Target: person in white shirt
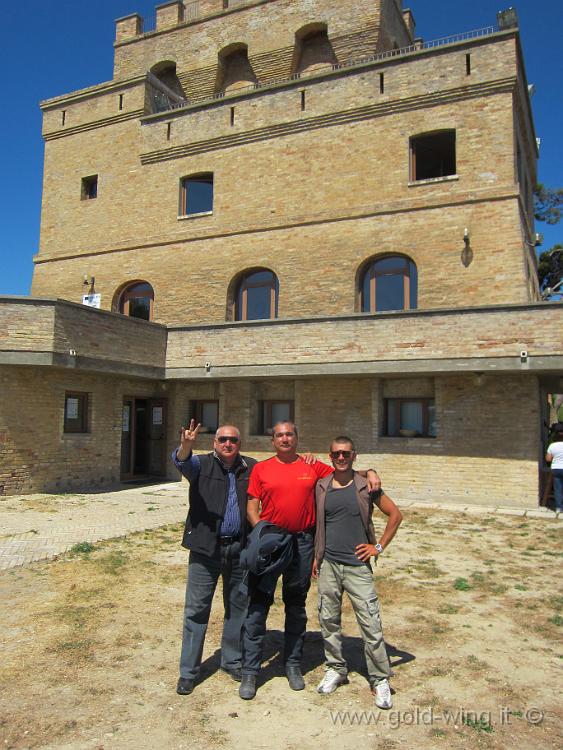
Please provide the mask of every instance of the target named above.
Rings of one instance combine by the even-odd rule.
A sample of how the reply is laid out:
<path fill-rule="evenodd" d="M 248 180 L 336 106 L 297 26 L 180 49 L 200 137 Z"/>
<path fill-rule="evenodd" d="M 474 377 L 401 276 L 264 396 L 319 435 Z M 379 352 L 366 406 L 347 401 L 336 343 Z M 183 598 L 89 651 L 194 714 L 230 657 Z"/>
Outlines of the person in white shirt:
<path fill-rule="evenodd" d="M 553 442 L 548 446 L 545 458 L 547 462 L 551 465 L 555 502 L 555 508 L 556 512 L 563 512 L 563 423 L 556 424 L 554 429 L 555 435 Z"/>

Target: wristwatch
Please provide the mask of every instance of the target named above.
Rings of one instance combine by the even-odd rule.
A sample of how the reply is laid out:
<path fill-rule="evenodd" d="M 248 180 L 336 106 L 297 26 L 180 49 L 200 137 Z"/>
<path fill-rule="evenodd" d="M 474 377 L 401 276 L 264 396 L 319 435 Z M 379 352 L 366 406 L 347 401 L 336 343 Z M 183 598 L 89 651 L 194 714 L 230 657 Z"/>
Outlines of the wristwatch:
<path fill-rule="evenodd" d="M 377 550 L 379 554 L 382 554 L 383 552 L 383 548 L 381 544 L 379 543 L 377 543 L 374 545 L 376 550 Z"/>

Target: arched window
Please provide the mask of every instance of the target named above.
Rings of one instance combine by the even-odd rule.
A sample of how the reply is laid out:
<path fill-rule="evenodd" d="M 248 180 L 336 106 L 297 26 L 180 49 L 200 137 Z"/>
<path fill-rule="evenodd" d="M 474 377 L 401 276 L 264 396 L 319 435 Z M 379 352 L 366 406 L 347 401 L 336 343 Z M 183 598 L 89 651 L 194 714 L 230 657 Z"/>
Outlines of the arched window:
<path fill-rule="evenodd" d="M 235 299 L 235 320 L 251 320 L 276 318 L 278 314 L 278 305 L 279 283 L 275 274 L 269 270 L 261 269 L 249 273 L 243 276 L 239 283 Z"/>
<path fill-rule="evenodd" d="M 247 88 L 256 84 L 258 80 L 250 62 L 248 56 L 248 48 L 246 44 L 238 42 L 229 45 L 220 51 L 218 57 L 218 66 L 217 77 L 215 87 L 216 92 L 224 92 L 235 91 L 241 88 Z"/>
<path fill-rule="evenodd" d="M 154 296 L 154 292 L 152 286 L 146 282 L 136 282 L 124 288 L 119 297 L 118 311 L 125 315 L 146 320 L 152 320 L 153 316 Z"/>
<path fill-rule="evenodd" d="M 304 75 L 318 72 L 325 69 L 331 69 L 338 61 L 328 35 L 326 23 L 311 23 L 301 28 L 295 35 L 295 43 L 292 70 L 292 74 Z"/>
<path fill-rule="evenodd" d="M 179 216 L 186 216 L 209 213 L 212 213 L 213 209 L 214 178 L 212 173 L 200 173 L 181 178 L 180 183 L 180 195 Z"/>
<path fill-rule="evenodd" d="M 176 72 L 176 63 L 172 61 L 162 61 L 153 66 L 147 74 L 147 78 L 150 106 L 150 111 L 156 113 L 169 110 L 177 106 L 183 106 L 187 101 L 184 90 Z"/>
<path fill-rule="evenodd" d="M 407 257 L 395 255 L 382 257 L 374 260 L 365 267 L 361 281 L 361 312 L 377 312 L 416 308 L 418 286 L 417 271 L 415 263 Z"/>

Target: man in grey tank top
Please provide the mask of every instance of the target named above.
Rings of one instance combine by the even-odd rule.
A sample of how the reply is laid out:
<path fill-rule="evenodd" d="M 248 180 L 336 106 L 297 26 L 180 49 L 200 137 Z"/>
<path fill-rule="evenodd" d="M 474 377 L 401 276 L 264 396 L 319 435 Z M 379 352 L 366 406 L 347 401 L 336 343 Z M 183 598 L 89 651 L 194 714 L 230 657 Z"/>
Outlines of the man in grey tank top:
<path fill-rule="evenodd" d="M 340 436 L 331 441 L 330 456 L 335 470 L 333 474 L 320 480 L 316 487 L 316 501 L 317 513 L 313 577 L 318 578 L 319 619 L 326 657 L 326 673 L 317 689 L 320 694 L 332 693 L 341 684 L 347 683 L 347 668 L 342 652 L 341 617 L 343 592 L 348 594 L 362 635 L 371 689 L 378 707 L 384 709 L 392 708 L 392 699 L 389 681 L 391 670 L 383 637 L 378 599 L 375 591 L 370 559 L 378 557 L 393 538 L 402 520 L 402 514 L 390 498 L 382 492 L 370 493 L 365 479 L 352 469 L 356 455 L 352 440 L 346 436 Z M 377 544 L 372 518 L 374 503 L 387 517 L 387 525 Z"/>

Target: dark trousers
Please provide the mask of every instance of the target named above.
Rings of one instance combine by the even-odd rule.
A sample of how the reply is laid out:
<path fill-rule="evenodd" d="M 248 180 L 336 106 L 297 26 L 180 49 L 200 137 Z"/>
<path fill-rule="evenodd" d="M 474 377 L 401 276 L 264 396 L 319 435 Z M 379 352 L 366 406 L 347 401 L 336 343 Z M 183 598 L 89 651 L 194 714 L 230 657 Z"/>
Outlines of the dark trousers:
<path fill-rule="evenodd" d="M 282 574 L 282 596 L 285 608 L 284 661 L 285 666 L 300 666 L 307 623 L 306 600 L 311 581 L 311 573 L 314 550 L 314 537 L 312 532 L 302 532 L 295 535 L 292 561 Z M 248 612 L 243 629 L 243 674 L 257 675 L 261 666 L 263 650 L 263 640 L 265 635 L 268 612 L 273 601 L 273 596 L 262 592 L 255 587 L 251 587 Z"/>
<path fill-rule="evenodd" d="M 190 552 L 184 614 L 183 635 L 180 662 L 180 677 L 195 679 L 199 671 L 212 602 L 219 576 L 222 576 L 223 589 L 224 619 L 221 647 L 221 667 L 228 670 L 241 668 L 241 630 L 246 614 L 248 599 L 241 589 L 242 573 L 239 562 L 240 554 L 240 541 L 222 545 L 217 555 L 210 557 L 194 552 Z"/>

